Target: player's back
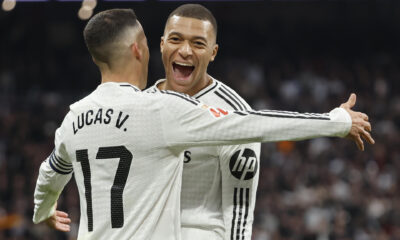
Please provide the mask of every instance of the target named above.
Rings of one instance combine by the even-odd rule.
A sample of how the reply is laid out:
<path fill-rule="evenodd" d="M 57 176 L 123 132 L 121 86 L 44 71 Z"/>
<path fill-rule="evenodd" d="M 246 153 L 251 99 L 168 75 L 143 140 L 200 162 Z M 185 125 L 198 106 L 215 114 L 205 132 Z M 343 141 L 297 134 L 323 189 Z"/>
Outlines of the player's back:
<path fill-rule="evenodd" d="M 164 239 L 180 239 L 180 232 L 179 201 L 181 185 L 182 162 L 178 157 L 179 152 L 173 153 L 166 145 L 163 137 L 157 99 L 141 92 L 130 84 L 104 83 L 88 96 L 75 104 L 71 105 L 71 109 L 60 128 L 64 137 L 63 142 L 63 148 L 68 156 L 72 163 L 81 203 L 81 218 L 78 239 Z"/>

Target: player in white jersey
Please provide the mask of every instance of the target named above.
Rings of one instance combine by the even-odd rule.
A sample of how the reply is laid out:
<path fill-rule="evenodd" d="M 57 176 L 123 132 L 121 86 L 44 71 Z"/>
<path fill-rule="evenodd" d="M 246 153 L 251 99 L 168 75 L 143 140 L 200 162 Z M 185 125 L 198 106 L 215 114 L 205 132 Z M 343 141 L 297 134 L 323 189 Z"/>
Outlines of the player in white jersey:
<path fill-rule="evenodd" d="M 245 236 L 245 239 L 250 239 L 252 226 L 256 192 L 259 176 L 259 165 L 260 143 L 250 143 L 252 144 L 197 147 L 186 149 L 184 153 L 184 165 L 181 198 L 182 239 L 227 239 Z M 230 88 L 212 77 L 212 84 L 206 87 L 192 97 L 208 104 L 212 104 L 227 110 L 251 110 L 250 106 Z M 166 79 L 161 79 L 146 91 L 151 92 L 160 92 L 157 86 L 163 83 Z"/>
<path fill-rule="evenodd" d="M 183 180 L 181 197 L 182 225 L 182 237 L 186 240 L 221 239 L 251 239 L 256 193 L 259 176 L 259 169 L 260 143 L 225 146 L 212 146 L 186 149 L 184 156 Z M 167 78 L 157 81 L 147 92 L 156 92 L 160 89 L 172 90 L 188 94 L 204 103 L 230 110 L 250 110 L 249 105 L 232 89 L 207 74 L 207 67 L 210 61 L 214 60 L 218 50 L 216 42 L 217 28 L 216 20 L 209 10 L 198 4 L 184 4 L 173 11 L 168 17 L 161 43 L 161 52 Z"/>
<path fill-rule="evenodd" d="M 181 198 L 182 230 L 183 239 L 199 240 L 204 239 L 229 239 L 244 236 L 250 240 L 252 227 L 259 172 L 260 143 L 253 143 L 244 145 L 214 146 L 186 149 L 185 155 Z M 205 103 L 231 110 L 250 110 L 249 105 L 232 89 L 207 74 L 207 65 L 214 60 L 218 50 L 216 42 L 217 26 L 216 21 L 211 12 L 199 4 L 183 4 L 169 15 L 161 43 L 161 51 L 167 78 L 158 81 L 147 91 L 155 93 L 159 89 L 167 89 L 185 93 Z M 184 73 L 192 71 L 191 76 L 185 78 Z M 189 44 L 184 44 L 187 39 Z"/>
<path fill-rule="evenodd" d="M 68 232 L 70 220 L 65 213 L 56 210 L 56 203 L 60 193 L 74 172 L 80 197 L 81 215 L 78 239 L 180 239 L 180 192 L 184 150 L 194 146 L 248 143 L 258 141 L 277 141 L 283 139 L 297 140 L 317 136 L 342 136 L 360 134 L 372 144 L 373 140 L 368 132 L 371 128 L 366 115 L 349 110 L 355 100 L 354 96 L 341 108 L 337 108 L 326 114 L 279 113 L 268 111 L 230 111 L 204 105 L 199 101 L 178 93 L 166 91 L 164 95 L 140 92 L 146 86 L 149 54 L 145 34 L 133 11 L 129 10 L 113 9 L 96 14 L 88 23 L 84 31 L 85 41 L 94 61 L 98 66 L 102 75 L 101 84 L 91 94 L 70 106 L 70 110 L 55 133 L 55 151 L 41 164 L 34 197 L 35 206 L 33 220 L 36 224 L 45 220 L 52 228 Z"/>

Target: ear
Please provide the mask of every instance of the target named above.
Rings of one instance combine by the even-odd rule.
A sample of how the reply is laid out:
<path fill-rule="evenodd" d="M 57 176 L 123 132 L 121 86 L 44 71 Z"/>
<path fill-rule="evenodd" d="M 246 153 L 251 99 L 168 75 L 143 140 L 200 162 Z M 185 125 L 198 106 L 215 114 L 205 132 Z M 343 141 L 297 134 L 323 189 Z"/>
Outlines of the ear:
<path fill-rule="evenodd" d="M 219 47 L 218 43 L 217 45 L 216 43 L 213 47 L 211 59 L 210 61 L 213 62 L 217 54 Z"/>
<path fill-rule="evenodd" d="M 100 65 L 105 64 L 106 64 L 106 63 L 96 59 L 96 58 L 92 56 L 92 59 L 95 64 L 100 67 Z"/>
<path fill-rule="evenodd" d="M 164 36 L 161 37 L 160 46 L 160 51 L 162 54 L 164 43 Z"/>
<path fill-rule="evenodd" d="M 134 55 L 136 59 L 140 60 L 142 57 L 142 53 L 141 53 L 137 43 L 135 41 L 131 46 L 131 51 L 133 55 Z"/>

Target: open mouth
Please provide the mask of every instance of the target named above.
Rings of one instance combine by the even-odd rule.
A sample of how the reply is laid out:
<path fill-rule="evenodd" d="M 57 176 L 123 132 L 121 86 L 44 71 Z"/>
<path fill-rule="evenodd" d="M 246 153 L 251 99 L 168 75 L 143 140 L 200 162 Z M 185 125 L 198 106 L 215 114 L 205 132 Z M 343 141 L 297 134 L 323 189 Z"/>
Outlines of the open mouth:
<path fill-rule="evenodd" d="M 178 80 L 186 80 L 190 77 L 193 72 L 195 68 L 193 65 L 194 64 L 187 63 L 183 63 L 173 62 L 172 67 L 173 65 L 174 78 Z"/>

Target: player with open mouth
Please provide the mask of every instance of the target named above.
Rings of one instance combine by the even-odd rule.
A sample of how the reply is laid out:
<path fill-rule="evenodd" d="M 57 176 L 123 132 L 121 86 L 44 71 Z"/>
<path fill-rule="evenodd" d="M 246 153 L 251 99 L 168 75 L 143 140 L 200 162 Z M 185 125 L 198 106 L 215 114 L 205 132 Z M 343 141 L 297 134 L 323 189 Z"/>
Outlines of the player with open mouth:
<path fill-rule="evenodd" d="M 171 89 L 188 94 L 192 96 L 204 89 L 206 87 L 212 85 L 213 81 L 211 77 L 207 74 L 207 69 L 209 62 L 214 60 L 218 50 L 218 44 L 216 44 L 216 36 L 215 29 L 210 21 L 205 21 L 194 18 L 174 15 L 170 17 L 166 26 L 160 45 L 162 54 L 162 58 L 166 74 L 166 78 L 173 81 L 167 81 L 159 82 L 158 87 L 161 89 Z"/>
<path fill-rule="evenodd" d="M 181 205 L 182 239 L 186 240 L 223 239 L 232 239 L 251 240 L 257 185 L 259 176 L 260 143 L 238 145 L 198 147 L 185 149 L 182 180 Z M 173 11 L 168 17 L 160 45 L 166 77 L 157 81 L 148 91 L 154 93 L 163 90 L 170 90 L 187 94 L 215 108 L 208 108 L 215 118 L 221 118 L 227 115 L 228 111 L 243 110 L 252 111 L 251 107 L 232 89 L 222 82 L 214 78 L 207 73 L 208 64 L 214 60 L 218 51 L 217 36 L 217 24 L 215 18 L 209 10 L 198 4 L 184 4 Z"/>
<path fill-rule="evenodd" d="M 172 65 L 173 69 L 174 77 L 177 81 L 188 81 L 192 74 L 195 68 L 192 64 L 188 63 L 174 62 Z"/>

